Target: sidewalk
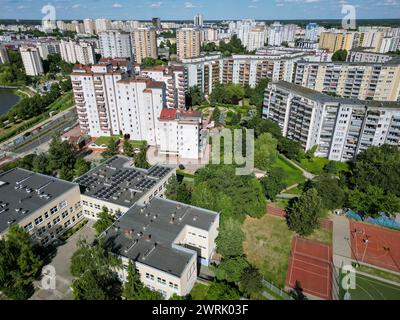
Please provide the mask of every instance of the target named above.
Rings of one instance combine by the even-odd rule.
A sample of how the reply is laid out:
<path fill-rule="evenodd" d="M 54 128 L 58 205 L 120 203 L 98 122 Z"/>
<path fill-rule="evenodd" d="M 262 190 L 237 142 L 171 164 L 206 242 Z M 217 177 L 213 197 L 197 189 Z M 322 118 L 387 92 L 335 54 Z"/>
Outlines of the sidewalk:
<path fill-rule="evenodd" d="M 333 225 L 333 260 L 334 264 L 337 268 L 341 268 L 344 265 L 351 265 L 352 259 L 350 239 L 350 229 L 349 220 L 344 216 L 332 215 Z"/>

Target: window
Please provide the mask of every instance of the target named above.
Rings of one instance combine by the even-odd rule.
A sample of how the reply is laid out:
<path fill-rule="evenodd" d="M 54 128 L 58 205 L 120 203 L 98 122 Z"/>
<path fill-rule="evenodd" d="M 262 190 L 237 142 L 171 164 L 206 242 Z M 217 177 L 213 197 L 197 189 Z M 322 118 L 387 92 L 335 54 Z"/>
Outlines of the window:
<path fill-rule="evenodd" d="M 62 217 L 63 219 L 69 215 L 68 211 L 66 211 L 62 213 Z"/>
<path fill-rule="evenodd" d="M 50 213 L 46 212 L 44 214 L 45 219 L 49 218 L 49 214 Z"/>
<path fill-rule="evenodd" d="M 58 217 L 53 220 L 54 225 L 58 224 L 61 220 L 60 217 Z"/>
<path fill-rule="evenodd" d="M 33 229 L 33 225 L 34 224 L 30 223 L 25 226 L 24 227 L 25 230 L 27 231 L 31 231 Z"/>
<path fill-rule="evenodd" d="M 67 205 L 67 201 L 64 201 L 59 204 L 60 209 L 64 209 Z"/>
<path fill-rule="evenodd" d="M 40 236 L 46 231 L 46 227 L 42 227 L 38 229 L 38 235 Z"/>
<path fill-rule="evenodd" d="M 56 205 L 55 207 L 54 207 L 50 209 L 50 213 L 53 214 L 59 211 L 58 210 L 57 206 Z"/>
<path fill-rule="evenodd" d="M 87 206 L 88 204 L 88 202 L 86 201 L 82 201 L 83 205 Z"/>
<path fill-rule="evenodd" d="M 34 221 L 36 225 L 40 225 L 43 221 L 43 217 L 42 216 L 38 216 L 40 217 L 37 217 Z"/>
<path fill-rule="evenodd" d="M 69 219 L 68 222 L 67 220 L 64 224 L 64 226 L 66 229 L 69 225 L 70 226 L 71 223 Z"/>

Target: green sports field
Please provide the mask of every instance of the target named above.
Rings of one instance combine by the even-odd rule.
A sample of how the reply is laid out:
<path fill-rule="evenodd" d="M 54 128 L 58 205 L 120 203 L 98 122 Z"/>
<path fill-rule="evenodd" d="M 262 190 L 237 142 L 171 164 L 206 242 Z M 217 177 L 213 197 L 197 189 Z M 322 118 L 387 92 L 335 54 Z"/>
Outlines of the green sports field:
<path fill-rule="evenodd" d="M 356 290 L 348 290 L 351 296 L 351 300 L 400 300 L 400 284 L 398 286 L 377 280 L 371 278 L 363 275 L 357 274 L 356 279 Z"/>

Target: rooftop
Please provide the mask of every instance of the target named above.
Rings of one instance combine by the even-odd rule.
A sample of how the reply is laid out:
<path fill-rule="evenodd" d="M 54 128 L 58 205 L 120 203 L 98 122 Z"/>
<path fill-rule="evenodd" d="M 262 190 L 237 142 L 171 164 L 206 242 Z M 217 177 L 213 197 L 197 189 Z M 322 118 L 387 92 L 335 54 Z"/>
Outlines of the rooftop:
<path fill-rule="evenodd" d="M 57 179 L 53 177 L 35 173 L 24 169 L 16 168 L 0 175 L 0 233 L 6 230 L 11 224 L 16 223 L 38 210 L 66 192 L 78 186 L 77 184 Z"/>
<path fill-rule="evenodd" d="M 174 275 L 180 277 L 195 252 L 176 243 L 176 239 L 186 226 L 192 226 L 204 230 L 209 230 L 218 216 L 218 213 L 203 209 L 159 198 L 154 198 L 146 207 L 135 205 L 125 214 L 109 229 L 103 235 L 107 241 L 113 252 L 122 256 Z"/>
<path fill-rule="evenodd" d="M 117 156 L 108 160 L 74 181 L 79 184 L 81 189 L 81 194 L 101 200 L 113 203 L 128 208 L 132 206 L 148 191 L 152 188 L 173 169 L 162 166 L 155 166 L 147 170 L 143 169 L 135 168 L 131 159 L 123 156 Z"/>

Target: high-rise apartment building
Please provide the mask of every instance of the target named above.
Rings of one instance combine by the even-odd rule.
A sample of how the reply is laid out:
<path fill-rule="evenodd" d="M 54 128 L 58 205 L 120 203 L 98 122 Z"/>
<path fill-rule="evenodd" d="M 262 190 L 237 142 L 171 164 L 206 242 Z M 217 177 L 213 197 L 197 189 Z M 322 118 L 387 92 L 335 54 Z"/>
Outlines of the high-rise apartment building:
<path fill-rule="evenodd" d="M 94 35 L 96 32 L 96 25 L 94 20 L 92 19 L 84 19 L 83 22 L 84 28 L 84 32 L 85 34 Z"/>
<path fill-rule="evenodd" d="M 319 49 L 325 49 L 331 52 L 335 52 L 339 50 L 346 50 L 348 51 L 358 46 L 359 44 L 359 33 L 355 32 L 322 32 L 320 36 L 319 43 Z"/>
<path fill-rule="evenodd" d="M 315 23 L 310 23 L 306 25 L 305 40 L 312 41 L 310 42 L 315 42 L 318 40 L 319 32 L 319 25 Z"/>
<path fill-rule="evenodd" d="M 61 56 L 64 61 L 71 63 L 92 64 L 96 63 L 94 48 L 92 44 L 88 42 L 82 41 L 76 42 L 71 40 L 67 41 L 61 40 L 60 46 Z"/>
<path fill-rule="evenodd" d="M 133 55 L 132 51 L 131 38 L 130 33 L 118 30 L 110 30 L 99 33 L 99 40 L 100 52 L 103 58 L 128 58 L 132 59 L 132 55 Z"/>
<path fill-rule="evenodd" d="M 342 62 L 328 62 L 324 63 L 318 62 L 298 62 L 297 65 L 293 83 L 324 93 L 333 93 L 342 97 L 364 100 L 395 101 L 399 100 L 400 84 L 400 63 L 399 58 L 394 58 L 384 63 L 368 63 L 362 62 L 358 63 Z"/>
<path fill-rule="evenodd" d="M 111 21 L 107 19 L 96 19 L 95 22 L 95 29 L 97 34 L 98 34 L 102 32 L 109 30 L 111 27 Z"/>
<path fill-rule="evenodd" d="M 6 48 L 4 46 L 0 46 L 0 64 L 8 63 L 9 61 L 8 53 Z"/>
<path fill-rule="evenodd" d="M 32 46 L 21 46 L 20 49 L 21 56 L 25 71 L 26 74 L 30 76 L 36 76 L 41 75 L 44 73 L 43 66 L 40 56 L 39 51 L 36 47 Z"/>
<path fill-rule="evenodd" d="M 200 55 L 201 41 L 201 37 L 200 30 L 195 28 L 184 28 L 176 30 L 177 51 L 178 59 L 181 60 L 196 57 Z"/>
<path fill-rule="evenodd" d="M 58 41 L 52 40 L 48 41 L 44 40 L 45 41 L 41 40 L 40 42 L 36 43 L 36 47 L 38 48 L 40 56 L 43 60 L 47 60 L 49 53 L 50 55 L 57 54 L 61 54 L 60 47 L 60 42 Z"/>
<path fill-rule="evenodd" d="M 195 14 L 194 21 L 194 25 L 198 27 L 202 27 L 204 24 L 204 18 L 202 14 L 197 14 L 196 16 Z"/>
<path fill-rule="evenodd" d="M 281 46 L 283 42 L 291 43 L 289 42 L 294 42 L 297 28 L 297 26 L 292 24 L 284 25 L 278 22 L 274 22 L 269 28 L 268 37 L 268 44 L 271 46 Z"/>
<path fill-rule="evenodd" d="M 286 82 L 271 83 L 266 90 L 264 103 L 263 116 L 278 123 L 281 128 L 284 136 L 292 140 L 300 142 L 305 150 L 310 150 L 317 145 L 316 156 L 323 157 L 336 161 L 345 161 L 354 160 L 358 153 L 372 146 L 379 146 L 386 144 L 400 146 L 400 108 L 399 104 L 391 102 L 363 101 L 359 100 L 334 97 L 316 92 L 312 90 Z"/>
<path fill-rule="evenodd" d="M 150 57 L 156 59 L 158 58 L 157 47 L 157 39 L 156 32 L 154 28 L 139 28 L 131 31 L 131 41 L 133 49 L 134 58 L 136 62 L 141 64 L 145 58 Z"/>

